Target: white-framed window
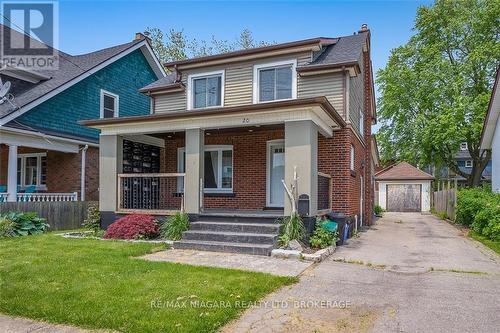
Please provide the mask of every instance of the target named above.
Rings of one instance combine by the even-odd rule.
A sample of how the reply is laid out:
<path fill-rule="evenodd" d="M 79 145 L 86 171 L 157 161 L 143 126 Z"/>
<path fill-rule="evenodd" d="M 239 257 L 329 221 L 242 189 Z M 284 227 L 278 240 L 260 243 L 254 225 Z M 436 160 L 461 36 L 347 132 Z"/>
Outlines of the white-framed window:
<path fill-rule="evenodd" d="M 350 148 L 350 170 L 353 171 L 355 170 L 355 149 L 353 145 L 351 145 Z"/>
<path fill-rule="evenodd" d="M 100 118 L 111 118 L 119 116 L 119 96 L 108 91 L 101 89 L 100 94 Z"/>
<path fill-rule="evenodd" d="M 213 146 L 209 145 L 204 148 L 204 192 L 209 193 L 231 193 L 233 190 L 233 146 L 229 145 Z M 178 172 L 185 173 L 185 148 L 178 148 Z M 178 191 L 183 193 L 183 184 L 178 181 Z"/>
<path fill-rule="evenodd" d="M 224 99 L 224 70 L 218 71 L 188 75 L 188 87 L 187 91 L 188 99 L 188 109 L 199 109 L 217 107 L 222 107 Z"/>
<path fill-rule="evenodd" d="M 293 99 L 297 98 L 297 79 L 296 68 L 297 62 L 296 59 L 294 59 L 276 62 L 254 65 L 253 82 L 253 103 L 260 103 L 284 100 Z"/>
<path fill-rule="evenodd" d="M 472 168 L 473 166 L 473 160 L 466 160 L 465 163 L 465 167 L 468 168 Z"/>
<path fill-rule="evenodd" d="M 465 151 L 468 150 L 468 146 L 467 142 L 461 142 L 460 145 L 460 149 L 461 151 Z"/>
<path fill-rule="evenodd" d="M 46 153 L 30 153 L 28 154 L 18 154 L 17 177 L 17 182 L 19 186 L 24 187 L 31 186 L 35 186 L 38 188 L 46 188 Z"/>

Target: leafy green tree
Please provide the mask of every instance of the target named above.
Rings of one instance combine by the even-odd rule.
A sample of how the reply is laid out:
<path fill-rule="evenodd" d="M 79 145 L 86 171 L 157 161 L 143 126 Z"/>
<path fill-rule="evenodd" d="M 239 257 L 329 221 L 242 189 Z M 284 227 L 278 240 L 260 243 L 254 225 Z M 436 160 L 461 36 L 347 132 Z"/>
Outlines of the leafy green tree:
<path fill-rule="evenodd" d="M 491 157 L 491 151 L 480 151 L 480 139 L 482 127 L 489 100 L 497 66 L 500 60 L 500 0 L 438 0 L 431 6 L 418 8 L 414 29 L 415 33 L 406 44 L 391 51 L 389 60 L 385 68 L 379 71 L 377 80 L 381 94 L 378 102 L 379 116 L 382 126 L 378 134 L 383 160 L 405 160 L 421 166 L 427 165 L 446 166 L 456 173 L 466 178 L 469 186 L 477 186 L 480 182 L 482 173 Z M 466 141 L 473 161 L 472 173 L 468 174 L 460 170 L 454 157 L 462 141 Z"/>
<path fill-rule="evenodd" d="M 212 36 L 209 41 L 194 38 L 190 38 L 185 34 L 183 30 L 177 31 L 172 29 L 165 33 L 160 29 L 147 27 L 146 32 L 151 39 L 153 49 L 156 54 L 162 63 L 216 54 L 225 53 L 241 49 L 246 49 L 274 44 L 274 42 L 256 41 L 249 29 L 244 29 L 234 41 L 228 40 L 220 40 Z"/>

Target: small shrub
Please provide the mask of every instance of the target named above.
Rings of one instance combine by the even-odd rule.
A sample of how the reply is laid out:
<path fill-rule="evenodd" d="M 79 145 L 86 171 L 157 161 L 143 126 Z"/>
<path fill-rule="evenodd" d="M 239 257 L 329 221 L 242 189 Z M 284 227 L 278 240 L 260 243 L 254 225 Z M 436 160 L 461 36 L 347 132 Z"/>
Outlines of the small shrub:
<path fill-rule="evenodd" d="M 500 241 L 500 206 L 496 206 L 489 204 L 477 213 L 471 226 L 474 231 L 492 240 Z"/>
<path fill-rule="evenodd" d="M 476 233 L 485 237 L 491 240 L 500 240 L 500 194 L 492 193 L 490 189 L 486 188 L 475 188 L 473 189 L 463 189 L 458 192 L 457 199 L 457 205 L 456 222 L 472 228 Z"/>
<path fill-rule="evenodd" d="M 90 205 L 87 210 L 87 218 L 83 221 L 82 225 L 86 230 L 91 231 L 94 236 L 99 235 L 102 231 L 100 225 L 100 219 L 101 219 L 99 210 L 97 205 Z"/>
<path fill-rule="evenodd" d="M 15 237 L 16 235 L 14 228 L 15 230 L 15 222 L 11 220 L 4 216 L 0 218 L 0 237 Z"/>
<path fill-rule="evenodd" d="M 47 230 L 49 226 L 44 218 L 40 218 L 35 212 L 10 212 L 6 214 L 1 216 L 0 215 L 0 219 L 5 219 L 13 222 L 13 230 L 12 236 L 24 236 L 41 234 Z M 12 224 L 8 222 L 3 222 L 6 224 L 12 225 Z"/>
<path fill-rule="evenodd" d="M 326 230 L 322 225 L 324 223 L 320 222 L 317 222 L 314 233 L 313 234 L 310 239 L 310 244 L 312 248 L 317 248 L 322 249 L 330 246 L 337 242 L 337 238 L 336 233 L 331 231 Z"/>
<path fill-rule="evenodd" d="M 466 226 L 470 226 L 473 222 L 475 217 L 480 210 L 491 200 L 492 193 L 484 189 L 480 188 L 475 188 L 473 189 L 463 189 L 458 191 L 457 198 L 456 221 L 458 223 Z"/>
<path fill-rule="evenodd" d="M 376 216 L 382 216 L 384 211 L 384 209 L 379 205 L 375 205 L 374 208 L 374 212 Z"/>
<path fill-rule="evenodd" d="M 297 240 L 299 241 L 305 236 L 306 232 L 304 225 L 300 216 L 298 213 L 295 213 L 290 216 L 283 217 L 277 220 L 281 226 L 280 231 L 280 235 L 282 239 L 288 242 L 292 240 Z M 280 245 L 284 246 L 283 245 L 280 241 Z"/>
<path fill-rule="evenodd" d="M 166 222 L 162 225 L 161 230 L 161 234 L 162 238 L 165 238 L 171 240 L 177 240 L 181 239 L 183 232 L 189 230 L 189 216 L 185 213 L 178 212 L 174 215 L 169 217 Z"/>
<path fill-rule="evenodd" d="M 286 248 L 289 246 L 290 240 L 288 236 L 288 235 L 283 234 L 278 237 L 278 243 L 281 247 Z"/>
<path fill-rule="evenodd" d="M 147 215 L 133 214 L 122 217 L 109 226 L 104 235 L 103 238 L 110 239 L 149 239 L 157 237 L 159 233 L 159 228 L 154 217 Z"/>

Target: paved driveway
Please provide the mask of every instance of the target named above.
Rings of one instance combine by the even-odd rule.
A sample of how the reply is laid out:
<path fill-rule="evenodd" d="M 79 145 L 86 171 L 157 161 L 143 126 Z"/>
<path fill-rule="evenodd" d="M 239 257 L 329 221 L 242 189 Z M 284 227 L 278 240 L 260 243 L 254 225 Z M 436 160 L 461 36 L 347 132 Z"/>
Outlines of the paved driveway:
<path fill-rule="evenodd" d="M 500 332 L 500 257 L 476 242 L 465 238 L 458 229 L 432 216 L 413 213 L 400 214 L 388 213 L 377 224 L 339 249 L 331 258 L 305 271 L 299 283 L 270 295 L 259 305 L 249 310 L 237 321 L 224 328 L 224 332 L 445 332 Z"/>

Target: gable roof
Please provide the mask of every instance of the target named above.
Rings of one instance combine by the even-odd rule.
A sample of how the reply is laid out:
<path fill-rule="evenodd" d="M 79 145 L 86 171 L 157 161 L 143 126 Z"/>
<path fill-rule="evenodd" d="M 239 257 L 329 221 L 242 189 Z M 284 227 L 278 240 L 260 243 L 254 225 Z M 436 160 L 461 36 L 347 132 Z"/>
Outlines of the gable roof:
<path fill-rule="evenodd" d="M 382 180 L 433 180 L 434 178 L 433 176 L 419 169 L 408 163 L 404 161 L 388 167 L 380 171 L 375 174 L 375 179 L 379 181 Z"/>
<path fill-rule="evenodd" d="M 177 81 L 176 69 L 188 65 L 192 66 L 196 65 L 203 66 L 210 62 L 228 62 L 235 61 L 243 57 L 253 56 L 254 58 L 268 53 L 290 49 L 290 51 L 298 47 L 307 46 L 312 51 L 317 49 L 319 54 L 314 60 L 307 64 L 296 68 L 298 72 L 305 72 L 318 70 L 326 68 L 333 68 L 345 66 L 356 66 L 360 67 L 361 63 L 363 48 L 367 43 L 369 36 L 369 30 L 362 30 L 354 35 L 330 38 L 320 37 L 273 45 L 241 50 L 208 56 L 194 58 L 167 63 L 163 65 L 173 73 L 141 89 L 140 92 L 151 92 L 165 89 L 165 90 L 178 87 L 182 89 Z"/>
<path fill-rule="evenodd" d="M 492 149 L 492 142 L 500 115 L 500 91 L 498 87 L 500 76 L 500 64 L 497 68 L 497 71 L 495 81 L 490 99 L 489 104 L 482 131 L 480 149 Z"/>
<path fill-rule="evenodd" d="M 166 74 L 154 55 L 150 46 L 145 37 L 126 43 L 85 54 L 73 56 L 58 50 L 59 62 L 59 68 L 56 70 L 37 70 L 32 72 L 38 75 L 42 78 L 39 82 L 29 84 L 21 83 L 16 78 L 12 78 L 11 69 L 3 74 L 0 70 L 0 77 L 5 80 L 5 75 L 8 75 L 8 81 L 15 81 L 13 85 L 13 91 L 15 98 L 14 103 L 17 108 L 13 108 L 9 103 L 4 103 L 0 105 L 0 126 L 9 122 L 39 104 L 87 77 L 113 62 L 137 49 L 141 49 L 158 77 L 162 77 Z M 12 35 L 22 38 L 24 35 L 12 29 L 10 29 Z M 0 26 L 0 28 L 6 28 L 6 26 Z"/>

